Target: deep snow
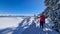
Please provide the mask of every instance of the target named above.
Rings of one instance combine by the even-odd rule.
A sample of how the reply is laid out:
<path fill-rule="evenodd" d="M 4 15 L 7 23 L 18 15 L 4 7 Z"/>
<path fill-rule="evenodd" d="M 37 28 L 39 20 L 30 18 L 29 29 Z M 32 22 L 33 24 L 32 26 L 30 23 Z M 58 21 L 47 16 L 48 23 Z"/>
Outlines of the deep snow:
<path fill-rule="evenodd" d="M 40 25 L 39 25 L 40 23 L 39 23 L 39 19 L 33 17 L 25 17 L 25 18 L 22 18 L 23 17 L 19 18 L 17 17 L 17 18 L 12 18 L 12 17 L 10 18 L 10 17 L 7 17 L 8 21 L 6 21 L 7 23 L 5 25 L 7 25 L 7 23 L 13 23 L 12 25 L 16 23 L 10 21 L 12 19 L 12 21 L 17 20 L 18 19 L 18 23 L 17 24 L 18 26 L 17 27 L 13 27 L 17 25 L 11 26 L 9 27 L 4 26 L 6 28 L 0 29 L 0 34 L 46 34 L 47 33 L 47 34 L 58 34 L 58 32 L 56 32 L 54 29 L 51 28 L 53 26 L 48 26 L 47 27 L 45 25 L 48 25 L 46 24 L 44 25 L 44 28 L 40 28 Z M 3 23 L 5 23 L 6 18 L 1 18 L 0 22 L 2 23 L 2 21 L 4 21 Z M 52 23 L 48 23 L 48 24 L 52 24 Z M 4 25 L 4 24 L 1 24 Z M 1 21 L 1 20 L 3 20 Z M 2 26 L 0 28 L 1 28 Z M 22 19 L 22 20 L 21 20 Z M 9 21 L 9 22 L 8 22 Z M 8 25 L 9 26 L 9 25 Z"/>

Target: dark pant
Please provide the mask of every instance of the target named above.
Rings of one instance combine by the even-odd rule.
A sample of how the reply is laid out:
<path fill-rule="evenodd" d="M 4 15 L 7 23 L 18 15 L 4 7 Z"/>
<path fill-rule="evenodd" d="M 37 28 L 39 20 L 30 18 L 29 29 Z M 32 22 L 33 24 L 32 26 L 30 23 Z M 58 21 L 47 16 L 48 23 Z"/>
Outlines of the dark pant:
<path fill-rule="evenodd" d="M 42 29 L 45 22 L 40 21 L 40 27 L 42 27 Z"/>

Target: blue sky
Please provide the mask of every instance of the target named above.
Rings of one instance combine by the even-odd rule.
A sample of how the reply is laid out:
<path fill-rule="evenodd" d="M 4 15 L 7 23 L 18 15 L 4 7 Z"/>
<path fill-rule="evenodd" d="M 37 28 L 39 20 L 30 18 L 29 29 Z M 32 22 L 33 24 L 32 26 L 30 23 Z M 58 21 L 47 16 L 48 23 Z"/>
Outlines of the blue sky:
<path fill-rule="evenodd" d="M 24 14 L 24 15 L 28 14 L 33 15 L 34 14 L 38 14 L 42 12 L 42 10 L 43 12 L 45 8 L 44 4 L 44 0 L 0 0 L 0 14 Z"/>

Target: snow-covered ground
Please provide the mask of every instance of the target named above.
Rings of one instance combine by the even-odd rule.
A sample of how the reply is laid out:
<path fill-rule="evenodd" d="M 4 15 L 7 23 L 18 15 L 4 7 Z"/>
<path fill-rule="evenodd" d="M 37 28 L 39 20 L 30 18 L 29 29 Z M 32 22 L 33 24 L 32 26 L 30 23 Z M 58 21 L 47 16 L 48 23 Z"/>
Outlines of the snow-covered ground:
<path fill-rule="evenodd" d="M 50 34 L 58 34 L 58 32 L 57 32 L 51 28 L 53 25 L 52 21 L 50 21 L 51 19 L 49 18 L 46 19 L 46 24 L 45 22 L 44 28 L 40 28 L 40 27 L 39 23 L 40 24 L 39 19 L 36 19 L 35 17 L 0 17 L 0 34 L 25 34 L 29 32 L 29 34 L 34 34 L 32 33 L 37 34 L 37 33 L 40 34 L 46 34 L 46 32 Z M 51 22 L 51 23 L 50 24 L 50 22 Z M 49 19 L 50 19 L 50 20 L 49 20 Z"/>
<path fill-rule="evenodd" d="M 0 17 L 0 29 L 2 29 L 10 27 L 17 27 L 18 25 L 23 19 L 22 17 Z"/>

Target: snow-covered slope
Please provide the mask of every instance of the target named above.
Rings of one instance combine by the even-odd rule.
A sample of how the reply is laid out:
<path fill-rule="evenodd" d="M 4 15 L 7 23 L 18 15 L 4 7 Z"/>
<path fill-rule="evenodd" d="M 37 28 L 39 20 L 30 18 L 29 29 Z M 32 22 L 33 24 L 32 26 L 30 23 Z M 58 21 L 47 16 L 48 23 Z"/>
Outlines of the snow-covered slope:
<path fill-rule="evenodd" d="M 55 31 L 55 30 L 51 29 L 52 31 L 49 30 L 48 28 L 47 29 L 45 27 L 44 30 L 42 28 L 40 28 L 40 26 L 39 26 L 39 19 L 36 19 L 35 17 L 24 17 L 23 19 L 22 17 L 17 17 L 17 18 L 16 17 L 13 17 L 13 18 L 12 17 L 11 18 L 10 17 L 8 18 L 8 17 L 7 18 L 5 17 L 5 18 L 1 18 L 3 21 L 1 21 L 3 26 L 4 25 L 3 23 L 5 23 L 6 22 L 6 24 L 5 25 L 7 25 L 8 23 L 10 23 L 10 25 L 6 26 L 3 29 L 0 29 L 0 34 L 46 34 L 46 32 L 50 34 L 58 34 L 58 32 Z M 14 20 L 17 20 L 18 21 L 18 23 L 15 22 L 15 23 L 13 22 Z M 11 25 L 11 23 L 13 23 L 12 26 L 10 26 Z M 5 20 L 8 19 L 8 21 Z M 15 25 L 13 25 L 14 23 Z M 19 25 L 17 26 L 17 25 Z M 4 21 L 4 22 L 3 22 Z M 12 22 L 11 22 L 12 21 Z M 16 23 L 16 24 L 15 23 Z M 2 27 L 2 26 L 1 26 Z M 48 27 L 48 26 L 47 27 Z"/>
<path fill-rule="evenodd" d="M 10 29 L 14 31 L 16 30 L 17 32 L 17 28 L 19 31 L 19 29 L 23 31 L 23 30 L 27 28 L 31 25 L 33 20 L 34 20 L 34 17 L 28 17 L 24 16 L 22 17 L 0 17 L 1 21 L 0 19 L 0 33 L 3 34 L 3 32 L 7 31 L 8 33 L 7 29 Z M 22 29 L 19 27 L 24 27 Z M 1 33 L 1 31 L 2 31 L 2 32 Z M 4 34 L 5 34 L 5 33 L 4 32 Z"/>
<path fill-rule="evenodd" d="M 20 17 L 0 17 L 0 29 L 3 29 L 9 27 L 17 27 L 19 23 L 24 19 Z"/>

